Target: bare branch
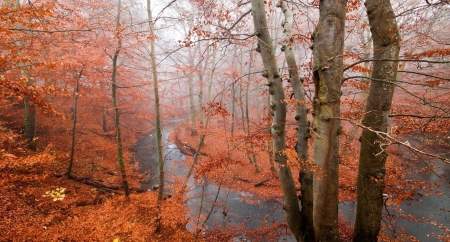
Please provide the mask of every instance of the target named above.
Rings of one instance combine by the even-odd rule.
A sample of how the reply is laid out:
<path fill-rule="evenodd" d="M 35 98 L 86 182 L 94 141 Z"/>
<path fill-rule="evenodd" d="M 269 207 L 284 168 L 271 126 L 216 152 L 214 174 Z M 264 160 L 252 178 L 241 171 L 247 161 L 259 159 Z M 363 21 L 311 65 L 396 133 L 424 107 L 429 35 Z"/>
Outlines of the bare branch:
<path fill-rule="evenodd" d="M 389 117 L 410 117 L 424 119 L 436 119 L 443 118 L 447 119 L 445 118 L 450 118 L 450 116 L 441 116 L 437 115 L 431 116 L 426 116 L 410 114 L 389 114 Z"/>
<path fill-rule="evenodd" d="M 430 153 L 411 146 L 409 142 L 407 141 L 402 142 L 388 133 L 375 130 L 363 125 L 361 122 L 356 122 L 353 120 L 347 118 L 337 117 L 333 117 L 330 119 L 338 119 L 346 121 L 354 125 L 362 128 L 374 133 L 379 137 L 384 140 L 388 141 L 389 143 L 393 143 L 393 142 L 397 144 L 402 145 L 410 150 L 417 155 L 418 154 L 419 154 L 434 158 L 439 159 L 448 164 L 450 164 L 450 159 L 447 158 L 441 155 L 437 154 Z"/>
<path fill-rule="evenodd" d="M 344 72 L 348 70 L 354 66 L 365 62 L 386 61 L 390 61 L 407 62 L 422 62 L 436 64 L 446 64 L 450 63 L 450 61 L 436 61 L 428 60 L 410 59 L 365 59 L 356 62 L 344 68 Z"/>
<path fill-rule="evenodd" d="M 446 78 L 432 75 L 424 73 L 411 71 L 397 71 L 399 72 L 413 74 L 425 76 L 438 79 L 442 80 L 446 80 L 450 81 L 450 78 Z"/>
<path fill-rule="evenodd" d="M 362 78 L 371 80 L 376 81 L 383 82 L 395 85 L 399 88 L 401 89 L 408 94 L 418 99 L 424 105 L 428 105 L 443 112 L 447 113 L 448 111 L 442 108 L 431 103 L 426 99 L 423 97 L 421 97 L 411 92 L 404 87 L 398 84 L 397 81 L 398 80 L 385 80 L 379 79 L 363 76 L 357 76 L 355 77 L 348 77 L 343 79 L 342 83 L 346 80 L 353 78 Z"/>
<path fill-rule="evenodd" d="M 56 33 L 73 32 L 86 32 L 94 30 L 96 28 L 88 29 L 81 29 L 63 30 L 41 30 L 31 29 L 13 28 L 8 28 L 8 30 L 13 31 L 33 32 L 44 33 L 51 33 L 49 34 Z"/>
<path fill-rule="evenodd" d="M 239 17 L 239 19 L 237 19 L 235 23 L 228 28 L 226 28 L 227 31 L 231 31 L 231 29 L 233 29 L 245 16 L 251 13 L 251 9 L 249 10 Z"/>
<path fill-rule="evenodd" d="M 158 22 L 157 21 L 161 16 L 164 11 L 174 3 L 178 0 L 173 0 L 163 8 L 158 14 L 154 21 L 154 22 Z"/>

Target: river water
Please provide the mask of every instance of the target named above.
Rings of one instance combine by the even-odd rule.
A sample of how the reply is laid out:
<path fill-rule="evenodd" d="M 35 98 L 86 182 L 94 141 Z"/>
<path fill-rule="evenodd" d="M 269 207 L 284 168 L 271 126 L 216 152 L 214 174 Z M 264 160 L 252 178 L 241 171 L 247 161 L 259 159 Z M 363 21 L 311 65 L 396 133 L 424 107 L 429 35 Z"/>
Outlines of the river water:
<path fill-rule="evenodd" d="M 191 189 L 186 197 L 190 197 L 186 204 L 190 212 L 191 222 L 187 225 L 188 229 L 192 229 L 197 221 L 199 213 L 204 217 L 211 213 L 206 225 L 207 228 L 219 227 L 224 228 L 235 225 L 243 225 L 248 230 L 254 230 L 263 226 L 271 226 L 275 221 L 284 222 L 284 218 L 281 201 L 277 200 L 265 200 L 247 192 L 236 191 L 205 180 L 197 181 L 191 178 L 188 185 Z M 434 188 L 435 192 L 441 193 L 441 195 L 415 195 L 413 199 L 402 202 L 399 206 L 387 205 L 387 210 L 382 213 L 394 215 L 396 220 L 383 220 L 388 226 L 390 233 L 402 239 L 400 228 L 420 241 L 439 241 L 437 238 L 427 236 L 432 233 L 443 234 L 443 230 L 439 228 L 439 223 L 450 228 L 450 166 L 439 160 L 434 160 L 434 171 L 444 179 L 441 179 L 432 173 L 418 173 L 405 179 L 416 179 L 439 184 L 440 188 Z M 141 188 L 151 190 L 153 185 L 158 184 L 156 145 L 156 136 L 154 132 L 146 137 L 139 140 L 135 147 L 135 159 L 140 163 L 140 171 L 147 174 L 147 180 L 141 184 Z M 175 144 L 168 142 L 168 136 L 172 131 L 174 125 L 170 125 L 162 131 L 163 136 L 165 163 L 165 170 L 168 175 L 165 180 L 168 187 L 175 182 L 173 178 L 178 175 L 184 177 L 188 168 L 183 162 L 185 157 L 177 148 Z M 355 219 L 356 202 L 350 201 L 339 204 L 339 211 L 348 219 L 349 223 L 353 223 Z M 294 237 L 284 229 L 279 230 L 279 241 L 295 241 Z M 423 222 L 416 222 L 405 218 L 400 214 L 409 214 Z M 412 160 L 413 156 L 405 151 L 404 160 Z M 235 241 L 247 241 L 244 236 L 237 235 Z M 416 170 L 420 170 L 424 165 L 420 163 L 414 164 Z M 419 141 L 411 137 L 410 143 L 414 145 Z M 168 193 L 174 192 L 167 188 Z M 404 162 L 405 166 L 412 164 Z"/>

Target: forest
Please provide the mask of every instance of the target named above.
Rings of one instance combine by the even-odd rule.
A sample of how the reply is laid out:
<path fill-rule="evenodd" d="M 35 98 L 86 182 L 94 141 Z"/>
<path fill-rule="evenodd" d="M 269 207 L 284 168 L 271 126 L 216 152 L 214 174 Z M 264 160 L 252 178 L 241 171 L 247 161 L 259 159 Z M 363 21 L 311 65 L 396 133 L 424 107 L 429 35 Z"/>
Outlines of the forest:
<path fill-rule="evenodd" d="M 381 241 L 450 241 L 450 2 L 446 0 L 152 0 L 78 0 L 0 0 L 0 191 L 0 241 Z"/>

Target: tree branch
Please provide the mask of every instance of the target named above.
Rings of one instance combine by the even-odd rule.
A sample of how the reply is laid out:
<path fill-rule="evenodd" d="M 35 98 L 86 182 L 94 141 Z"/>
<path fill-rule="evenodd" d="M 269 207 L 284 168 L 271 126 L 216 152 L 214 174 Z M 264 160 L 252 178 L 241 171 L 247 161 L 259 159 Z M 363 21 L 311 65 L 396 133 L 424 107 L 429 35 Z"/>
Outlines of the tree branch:
<path fill-rule="evenodd" d="M 86 32 L 94 30 L 96 28 L 88 29 L 82 29 L 64 30 L 41 30 L 31 29 L 13 28 L 8 28 L 8 30 L 13 31 L 33 32 L 44 33 L 49 33 L 51 34 L 56 33 L 73 32 Z"/>
<path fill-rule="evenodd" d="M 421 62 L 437 64 L 445 64 L 450 63 L 450 61 L 435 61 L 427 60 L 409 59 L 365 59 L 356 62 L 344 68 L 344 72 L 357 65 L 365 62 L 380 61 L 390 61 L 407 62 Z"/>
<path fill-rule="evenodd" d="M 399 70 L 398 72 L 413 74 L 426 76 L 428 77 L 444 80 L 446 80 L 450 81 L 450 78 L 446 78 L 432 75 L 424 73 L 417 72 L 411 71 L 401 71 Z"/>
<path fill-rule="evenodd" d="M 353 120 L 347 118 L 337 117 L 332 117 L 329 119 L 338 119 L 342 120 L 347 121 L 352 124 L 367 130 L 376 134 L 380 138 L 389 142 L 387 145 L 391 144 L 393 141 L 394 143 L 402 145 L 410 150 L 417 155 L 417 154 L 421 154 L 430 157 L 434 158 L 439 159 L 448 164 L 450 164 L 450 159 L 438 154 L 434 154 L 426 152 L 427 151 L 420 150 L 410 145 L 411 144 L 407 141 L 403 142 L 392 136 L 388 133 L 375 130 L 363 125 L 362 123 L 353 121 Z"/>
<path fill-rule="evenodd" d="M 410 114 L 389 114 L 389 117 L 410 117 L 424 119 L 430 119 L 434 118 L 433 119 L 443 118 L 447 119 L 445 118 L 450 118 L 450 116 L 441 116 L 437 115 L 433 116 L 426 116 Z"/>
<path fill-rule="evenodd" d="M 252 9 L 249 9 L 249 10 L 239 17 L 240 18 L 236 20 L 235 23 L 234 23 L 228 28 L 224 28 L 228 31 L 231 31 L 246 15 L 250 14 Z"/>

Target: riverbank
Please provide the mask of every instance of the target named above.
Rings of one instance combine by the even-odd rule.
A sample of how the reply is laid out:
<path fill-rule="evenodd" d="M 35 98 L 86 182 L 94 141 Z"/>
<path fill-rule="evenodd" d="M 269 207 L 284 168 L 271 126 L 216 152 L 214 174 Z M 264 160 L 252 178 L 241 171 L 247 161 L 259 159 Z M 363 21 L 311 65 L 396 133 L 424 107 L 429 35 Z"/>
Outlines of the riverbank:
<path fill-rule="evenodd" d="M 256 173 L 254 164 L 249 162 L 248 158 L 245 154 L 248 150 L 240 139 L 245 136 L 237 131 L 232 139 L 230 134 L 216 127 L 211 127 L 206 130 L 197 129 L 198 133 L 192 131 L 192 127 L 180 126 L 172 133 L 170 138 L 186 155 L 185 165 L 190 166 L 201 135 L 205 135 L 205 143 L 202 147 L 200 157 L 195 172 L 197 178 L 206 177 L 209 182 L 244 193 L 248 193 L 267 200 L 283 201 L 278 177 L 272 171 L 267 152 L 260 145 L 257 149 L 258 165 L 261 172 Z M 430 204 L 435 204 L 434 200 L 440 201 L 438 196 L 433 200 L 432 196 L 441 195 L 448 196 L 449 187 L 448 181 L 436 182 L 436 179 L 422 179 L 419 173 L 427 172 L 433 177 L 433 171 L 426 169 L 435 167 L 431 162 L 429 167 L 418 166 L 422 161 L 409 152 L 404 146 L 392 145 L 388 148 L 389 156 L 387 162 L 386 193 L 388 197 L 384 219 L 388 221 L 381 232 L 380 238 L 391 239 L 403 234 L 412 239 L 416 237 L 420 238 L 424 236 L 429 239 L 434 238 L 439 242 L 448 231 L 448 226 L 443 225 L 443 219 L 424 219 L 420 217 L 421 212 L 430 216 L 439 216 L 442 209 L 450 211 L 447 204 L 441 204 L 441 210 L 437 206 L 431 214 L 419 206 L 429 206 L 421 203 L 421 196 L 426 196 Z M 350 139 L 345 130 L 341 141 L 347 150 L 340 155 L 341 162 L 340 166 L 339 191 L 340 210 L 342 213 L 341 222 L 342 237 L 351 239 L 353 218 L 355 213 L 356 187 L 356 179 L 358 163 L 358 151 L 359 143 L 356 138 Z M 432 134 L 422 134 L 420 139 L 415 135 L 402 135 L 401 139 L 410 139 L 411 144 L 422 149 L 430 151 L 444 151 L 449 149 L 448 144 L 443 141 L 436 147 L 425 146 L 435 138 Z M 418 228 L 414 229 L 420 221 L 431 226 L 427 230 L 417 234 Z M 414 209 L 415 216 L 401 211 L 406 210 L 405 206 Z M 293 165 L 293 174 L 298 175 L 298 169 Z M 448 187 L 443 190 L 439 188 L 442 184 Z M 254 185 L 261 181 L 265 181 L 259 186 Z M 397 227 L 396 221 L 404 225 Z M 429 141 L 424 145 L 419 142 Z M 251 199 L 241 198 L 246 202 Z M 442 169 L 435 170 L 442 173 Z"/>

